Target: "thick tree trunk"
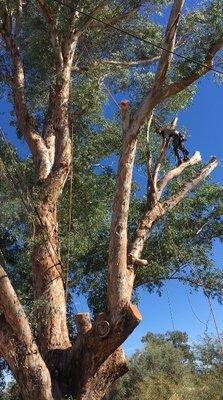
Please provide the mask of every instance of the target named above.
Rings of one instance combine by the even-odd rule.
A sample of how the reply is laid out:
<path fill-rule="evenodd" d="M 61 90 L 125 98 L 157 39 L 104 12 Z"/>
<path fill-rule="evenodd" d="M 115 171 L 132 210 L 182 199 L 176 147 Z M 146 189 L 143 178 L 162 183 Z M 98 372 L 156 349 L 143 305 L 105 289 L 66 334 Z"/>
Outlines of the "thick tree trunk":
<path fill-rule="evenodd" d="M 70 344 L 68 333 L 66 318 L 66 304 L 65 293 L 63 284 L 61 263 L 59 253 L 59 247 L 56 204 L 46 199 L 42 199 L 38 204 L 36 208 L 37 212 L 37 223 L 36 242 L 33 253 L 33 269 L 35 298 L 37 302 L 37 335 L 41 350 L 43 354 L 48 350 L 57 349 L 57 348 L 64 349 L 68 348 Z"/>
<path fill-rule="evenodd" d="M 32 347 L 27 347 L 17 339 L 8 323 L 1 317 L 0 324 L 0 353 L 4 358 L 10 367 L 13 373 L 15 378 L 19 385 L 22 396 L 24 400 L 56 400 L 52 393 L 51 380 L 49 372 L 38 351 L 37 346 L 33 343 Z"/>
<path fill-rule="evenodd" d="M 101 366 L 98 370 L 96 374 L 92 376 L 92 377 L 85 386 L 85 391 L 78 395 L 77 398 L 79 400 L 99 400 L 103 399 L 109 388 L 117 379 L 125 374 L 128 370 L 124 353 L 122 349 L 118 348 Z"/>

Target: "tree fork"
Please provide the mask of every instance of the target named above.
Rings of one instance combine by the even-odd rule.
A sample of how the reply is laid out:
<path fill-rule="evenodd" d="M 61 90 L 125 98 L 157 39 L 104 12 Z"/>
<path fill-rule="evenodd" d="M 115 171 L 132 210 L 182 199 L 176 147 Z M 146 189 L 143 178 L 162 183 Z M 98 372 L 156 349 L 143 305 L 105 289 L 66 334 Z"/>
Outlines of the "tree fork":
<path fill-rule="evenodd" d="M 97 392 L 98 383 L 101 388 L 99 393 L 104 394 L 107 388 L 120 376 L 127 370 L 123 351 L 120 347 L 122 344 L 135 328 L 141 320 L 141 316 L 136 306 L 130 303 L 129 306 L 124 308 L 121 313 L 117 314 L 117 318 L 116 322 L 109 321 L 109 316 L 105 316 L 103 312 L 91 323 L 88 313 L 79 313 L 75 315 L 75 320 L 78 325 L 78 334 L 71 348 L 63 349 L 57 349 L 50 351 L 47 355 L 47 364 L 53 380 L 56 380 L 63 395 L 71 395 L 78 399 L 83 400 L 89 397 L 92 389 L 92 400 L 95 398 L 93 394 Z M 102 338 L 97 328 L 97 322 L 106 320 L 110 325 L 110 329 L 107 336 Z"/>

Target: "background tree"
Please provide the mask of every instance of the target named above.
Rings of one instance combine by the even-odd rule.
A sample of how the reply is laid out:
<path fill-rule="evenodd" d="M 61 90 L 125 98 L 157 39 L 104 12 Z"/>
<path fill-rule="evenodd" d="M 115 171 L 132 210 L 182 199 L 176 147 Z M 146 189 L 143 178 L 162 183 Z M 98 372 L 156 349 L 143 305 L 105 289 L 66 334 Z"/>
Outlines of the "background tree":
<path fill-rule="evenodd" d="M 0 307 L 2 311 L 0 330 L 0 352 L 16 378 L 24 399 L 61 399 L 66 395 L 72 395 L 79 399 L 100 399 L 111 383 L 126 371 L 125 356 L 120 346 L 141 320 L 140 313 L 131 301 L 134 286 L 145 284 L 150 288 L 179 271 L 178 279 L 188 279 L 194 286 L 209 282 L 212 293 L 220 295 L 215 283 L 220 274 L 211 267 L 205 269 L 212 238 L 218 236 L 221 223 L 221 207 L 216 195 L 220 190 L 217 184 L 206 187 L 207 204 L 200 202 L 198 212 L 193 215 L 193 195 L 186 204 L 185 213 L 179 212 L 179 220 L 189 214 L 202 230 L 208 216 L 217 224 L 212 230 L 208 226 L 208 241 L 199 236 L 197 247 L 205 259 L 199 264 L 203 275 L 194 276 L 193 269 L 188 274 L 185 268 L 186 262 L 194 263 L 196 258 L 181 257 L 180 261 L 167 256 L 162 269 L 155 268 L 159 261 L 153 250 L 153 273 L 148 276 L 150 261 L 141 258 L 150 229 L 162 217 L 162 221 L 155 231 L 160 235 L 165 234 L 166 215 L 218 166 L 215 157 L 206 165 L 200 165 L 201 157 L 197 151 L 190 160 L 173 169 L 165 160 L 166 146 L 153 138 L 149 151 L 145 149 L 145 129 L 154 112 L 165 120 L 190 101 L 194 92 L 193 83 L 210 70 L 223 44 L 222 17 L 222 1 L 209 2 L 197 11 L 189 13 L 180 19 L 183 1 L 174 0 L 166 28 L 152 22 L 153 13 L 162 10 L 166 1 L 108 2 L 84 2 L 82 9 L 70 2 L 40 1 L 26 2 L 1 2 L 1 72 L 2 86 L 13 105 L 13 122 L 19 135 L 25 139 L 32 157 L 23 163 L 2 137 L 2 198 L 11 200 L 1 209 L 3 231 L 8 238 L 3 247 L 5 255 L 0 272 Z M 61 258 L 58 233 L 58 220 L 61 227 L 61 251 L 66 251 L 64 213 L 71 208 L 66 198 L 68 187 L 64 187 L 72 165 L 72 160 L 75 193 L 72 244 L 75 250 L 73 268 L 69 274 L 73 285 L 89 293 L 89 301 L 93 305 L 89 283 L 97 272 L 95 265 L 89 268 L 90 252 L 95 242 L 95 233 L 100 234 L 103 250 L 98 253 L 100 293 L 107 292 L 107 302 L 99 295 L 94 309 L 102 312 L 91 320 L 87 314 L 76 314 L 77 335 L 74 339 L 69 335 L 66 311 L 66 282 L 67 268 Z M 144 201 L 134 196 L 130 206 L 133 170 L 137 145 L 139 150 L 137 160 L 139 167 L 145 159 L 148 183 Z M 105 78 L 112 92 L 125 91 L 131 93 L 130 101 L 121 102 L 119 114 L 111 121 L 103 117 L 103 107 L 106 101 Z M 147 46 L 134 37 L 110 30 L 100 19 L 109 24 L 117 24 L 157 43 L 160 47 Z M 118 169 L 104 168 L 102 174 L 95 168 L 97 163 L 107 157 L 113 158 L 120 153 Z M 171 52 L 176 48 L 181 53 L 197 61 L 179 58 L 173 61 Z M 105 248 L 108 256 L 108 278 L 105 278 Z M 10 248 L 16 254 L 13 261 L 8 258 Z M 33 269 L 31 273 L 28 258 L 32 254 Z M 26 285 L 21 285 L 22 273 L 27 278 Z M 182 246 L 186 248 L 188 241 L 185 235 Z M 113 211 L 110 198 L 114 191 Z M 104 192 L 94 192 L 103 185 Z M 16 209 L 16 221 L 11 211 Z M 11 180 L 11 189 L 7 184 L 7 179 Z M 18 193 L 23 204 L 18 203 Z M 97 240 L 95 249 L 101 244 Z"/>
<path fill-rule="evenodd" d="M 201 341 L 193 346 L 189 345 L 187 334 L 179 331 L 175 331 L 164 334 L 158 334 L 148 333 L 142 340 L 145 345 L 144 349 L 135 353 L 129 360 L 129 373 L 118 382 L 106 399 L 122 400 L 127 398 L 131 399 L 166 400 L 182 400 L 187 399 L 194 400 L 213 399 L 220 400 L 222 397 L 222 384 L 221 380 L 222 362 L 221 346 L 218 341 L 207 336 Z"/>

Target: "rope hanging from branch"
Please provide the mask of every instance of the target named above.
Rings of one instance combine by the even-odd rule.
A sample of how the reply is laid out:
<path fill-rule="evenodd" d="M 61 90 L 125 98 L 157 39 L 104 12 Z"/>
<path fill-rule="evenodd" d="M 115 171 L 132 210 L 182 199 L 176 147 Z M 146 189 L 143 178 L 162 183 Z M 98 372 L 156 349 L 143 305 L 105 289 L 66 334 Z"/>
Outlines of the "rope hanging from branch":
<path fill-rule="evenodd" d="M 66 269 L 65 274 L 66 272 L 65 281 L 65 290 L 66 302 L 68 299 L 68 291 L 69 273 L 70 265 L 71 245 L 71 239 L 72 221 L 72 217 L 73 197 L 73 146 L 74 142 L 73 137 L 73 123 L 72 121 L 71 130 L 71 160 L 70 178 L 69 199 L 68 221 L 67 242 L 67 254 Z"/>

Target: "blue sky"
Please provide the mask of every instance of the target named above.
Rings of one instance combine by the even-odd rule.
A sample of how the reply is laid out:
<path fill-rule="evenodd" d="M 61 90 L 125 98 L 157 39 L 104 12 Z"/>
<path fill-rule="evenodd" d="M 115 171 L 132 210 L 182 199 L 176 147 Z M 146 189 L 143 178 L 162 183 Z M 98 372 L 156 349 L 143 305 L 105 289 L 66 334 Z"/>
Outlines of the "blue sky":
<path fill-rule="evenodd" d="M 172 329 L 172 324 L 170 312 L 170 304 L 175 329 L 186 331 L 189 335 L 191 341 L 195 340 L 204 333 L 205 325 L 198 321 L 194 315 L 189 304 L 186 291 L 184 286 L 176 282 L 167 283 L 162 297 L 141 290 L 141 299 L 139 308 L 143 316 L 142 322 L 125 343 L 125 347 L 127 354 L 131 354 L 135 349 L 141 347 L 140 341 L 141 337 L 149 331 L 158 332 L 164 332 Z M 216 155 L 220 161 L 223 159 L 223 124 L 222 119 L 223 111 L 222 107 L 223 101 L 223 86 L 214 85 L 212 77 L 214 74 L 210 73 L 198 83 L 198 92 L 191 106 L 178 114 L 179 124 L 188 128 L 189 134 L 187 145 L 191 154 L 198 149 L 201 153 L 204 161 L 208 161 L 212 155 Z M 208 332 L 214 336 L 216 335 L 208 304 L 202 293 L 199 291 L 193 294 L 189 294 L 191 303 L 200 320 L 206 322 L 209 318 L 208 328 Z M 22 156 L 28 155 L 28 151 L 25 143 L 17 140 L 13 128 L 8 125 L 10 107 L 5 97 L 0 102 L 1 109 L 0 118 L 0 125 L 5 131 L 7 135 L 19 149 Z M 215 242 L 213 249 L 213 255 L 217 265 L 222 269 L 222 244 Z M 221 332 L 223 331 L 223 307 L 213 301 L 218 326 Z M 221 164 L 213 174 L 213 181 L 223 183 L 223 172 Z M 86 311 L 87 307 L 84 299 L 80 297 L 74 299 L 78 311 Z M 193 0 L 188 2 L 191 6 L 197 3 Z"/>

